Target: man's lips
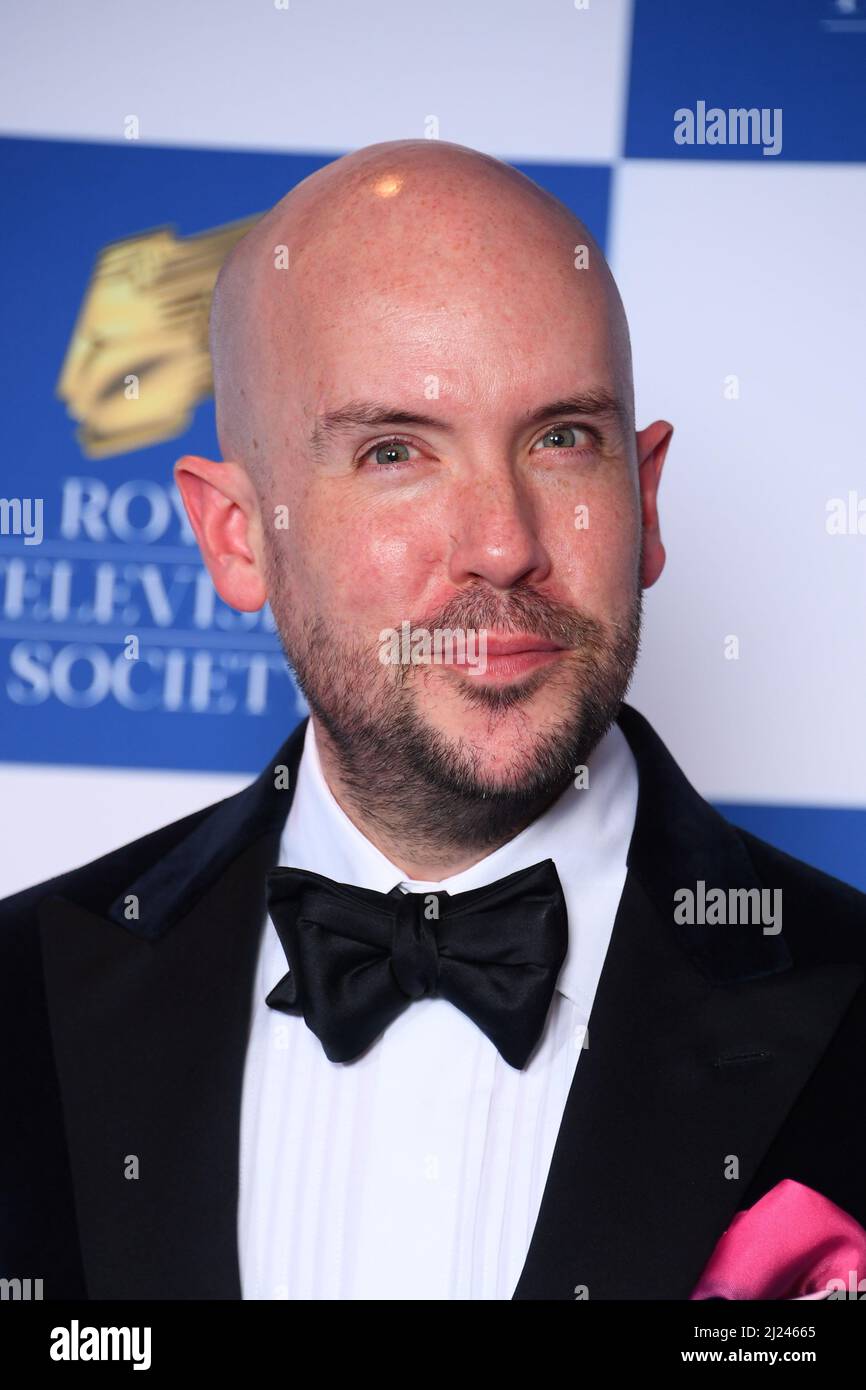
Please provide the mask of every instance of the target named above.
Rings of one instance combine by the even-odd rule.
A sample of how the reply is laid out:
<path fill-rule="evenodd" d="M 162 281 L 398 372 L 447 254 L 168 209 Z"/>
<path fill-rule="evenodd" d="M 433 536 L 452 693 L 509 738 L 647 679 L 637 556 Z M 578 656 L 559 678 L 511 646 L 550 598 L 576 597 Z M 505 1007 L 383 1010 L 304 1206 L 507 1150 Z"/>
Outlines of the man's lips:
<path fill-rule="evenodd" d="M 506 679 L 525 675 L 556 660 L 565 649 L 558 643 L 531 635 L 487 636 L 486 649 L 480 646 L 476 651 L 476 660 L 450 663 L 453 668 L 475 679 L 492 678 Z"/>
<path fill-rule="evenodd" d="M 531 652 L 548 652 L 562 650 L 560 644 L 544 639 L 530 635 L 517 635 L 500 637 L 488 636 L 486 640 L 486 650 L 488 658 L 512 655 L 516 653 Z"/>

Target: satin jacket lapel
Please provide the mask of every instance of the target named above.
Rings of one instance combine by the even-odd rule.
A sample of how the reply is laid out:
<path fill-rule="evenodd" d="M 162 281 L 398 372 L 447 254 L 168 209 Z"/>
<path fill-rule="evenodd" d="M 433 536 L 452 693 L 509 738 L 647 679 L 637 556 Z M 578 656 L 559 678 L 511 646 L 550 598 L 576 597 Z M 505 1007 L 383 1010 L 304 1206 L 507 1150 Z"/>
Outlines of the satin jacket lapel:
<path fill-rule="evenodd" d="M 40 903 L 39 919 L 51 1030 L 60 1082 L 88 1297 L 95 1299 L 238 1299 L 240 1295 L 236 1224 L 241 1091 L 258 945 L 266 916 L 265 875 L 276 862 L 303 741 L 304 723 L 293 733 L 254 784 L 220 804 L 155 865 L 136 878 L 104 914 L 56 895 Z M 274 766 L 288 767 L 289 791 L 276 789 Z M 139 919 L 125 919 L 132 897 L 138 902 Z"/>
<path fill-rule="evenodd" d="M 761 887 L 739 836 L 692 789 L 645 720 L 625 706 L 620 721 L 639 763 L 639 804 L 624 890 L 588 1027 L 588 1044 L 578 1060 L 527 1258 L 513 1297 L 517 1299 L 687 1299 L 768 1147 L 831 1038 L 863 976 L 860 965 L 795 970 L 781 935 L 764 934 L 761 926 L 675 925 L 673 892 L 703 879 L 707 887 Z"/>

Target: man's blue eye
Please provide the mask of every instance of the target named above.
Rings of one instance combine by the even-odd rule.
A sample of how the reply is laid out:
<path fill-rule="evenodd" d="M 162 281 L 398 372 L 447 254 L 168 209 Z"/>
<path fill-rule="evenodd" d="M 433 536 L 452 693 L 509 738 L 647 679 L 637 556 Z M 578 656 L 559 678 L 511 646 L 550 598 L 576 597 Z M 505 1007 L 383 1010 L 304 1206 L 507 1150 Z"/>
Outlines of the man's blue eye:
<path fill-rule="evenodd" d="M 571 448 L 582 447 L 587 437 L 586 432 L 577 426 L 559 426 L 549 429 L 539 442 L 541 448 Z"/>
<path fill-rule="evenodd" d="M 364 457 L 369 459 L 383 468 L 410 461 L 409 446 L 402 441 L 396 440 L 383 442 L 370 448 Z"/>

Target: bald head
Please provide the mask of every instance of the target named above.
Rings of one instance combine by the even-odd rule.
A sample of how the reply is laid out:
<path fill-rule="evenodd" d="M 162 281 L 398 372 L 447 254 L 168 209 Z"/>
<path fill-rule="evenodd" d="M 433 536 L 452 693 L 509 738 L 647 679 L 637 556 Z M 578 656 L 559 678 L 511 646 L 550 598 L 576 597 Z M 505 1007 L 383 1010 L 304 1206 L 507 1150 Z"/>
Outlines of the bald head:
<path fill-rule="evenodd" d="M 334 162 L 299 183 L 235 246 L 220 275 L 212 308 L 212 345 L 222 462 L 187 456 L 174 468 L 196 535 L 219 593 L 230 606 L 248 613 L 269 604 L 287 658 L 311 709 L 323 768 L 359 826 L 412 877 L 434 880 L 512 834 L 565 787 L 614 717 L 630 679 L 639 641 L 641 588 L 655 582 L 664 564 L 655 495 L 672 427 L 661 421 L 635 432 L 629 337 L 620 298 L 601 251 L 585 226 L 562 204 L 508 165 L 458 145 L 419 140 L 373 145 Z M 493 639 L 492 665 L 470 671 L 462 658 L 416 662 L 415 639 L 454 633 Z M 389 635 L 412 633 L 412 657 L 389 645 Z"/>
<path fill-rule="evenodd" d="M 268 494 L 276 463 L 311 435 L 318 404 L 328 396 L 328 349 L 355 331 L 355 308 L 366 307 L 357 331 L 369 334 L 377 314 L 386 325 L 397 315 L 425 316 L 430 360 L 407 348 L 422 381 L 436 374 L 449 353 L 448 335 L 460 335 L 473 312 L 500 315 L 502 331 L 484 347 L 514 358 L 513 334 L 556 333 L 556 315 L 574 314 L 598 340 L 633 428 L 633 395 L 628 330 L 620 296 L 601 251 L 584 224 L 560 202 L 509 165 L 466 147 L 439 141 L 399 140 L 370 146 L 339 159 L 307 177 L 274 206 L 232 250 L 218 276 L 211 311 L 211 341 L 218 434 L 223 457 L 245 465 L 261 494 Z M 536 320 L 540 302 L 549 306 L 550 324 L 520 323 L 525 303 Z M 586 265 L 575 266 L 577 247 L 587 247 Z"/>

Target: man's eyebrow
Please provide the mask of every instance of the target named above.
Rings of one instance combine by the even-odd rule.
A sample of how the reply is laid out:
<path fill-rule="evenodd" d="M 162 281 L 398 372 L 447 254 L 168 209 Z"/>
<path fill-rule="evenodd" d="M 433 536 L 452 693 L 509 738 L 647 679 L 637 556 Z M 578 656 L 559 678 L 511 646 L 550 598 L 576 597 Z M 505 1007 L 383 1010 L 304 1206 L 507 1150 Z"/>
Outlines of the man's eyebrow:
<path fill-rule="evenodd" d="M 593 418 L 614 418 L 625 431 L 629 425 L 629 415 L 624 402 L 618 396 L 604 388 L 594 388 L 549 403 L 531 412 L 523 418 L 524 426 L 537 425 L 566 416 L 578 415 Z"/>
<path fill-rule="evenodd" d="M 454 426 L 443 419 L 390 406 L 382 402 L 356 399 L 319 417 L 310 435 L 310 444 L 314 454 L 322 454 L 331 440 L 356 428 L 414 427 L 433 428 L 452 433 Z M 624 403 L 614 394 L 603 388 L 595 388 L 553 401 L 530 412 L 522 418 L 522 426 L 529 427 L 566 416 L 613 417 L 625 429 L 628 424 L 628 415 Z"/>
<path fill-rule="evenodd" d="M 378 429 L 391 425 L 405 427 L 433 427 L 446 431 L 454 429 L 446 421 L 412 411 L 401 410 L 376 401 L 352 400 L 338 409 L 326 413 L 318 418 L 310 436 L 310 444 L 314 453 L 321 453 L 332 439 L 359 427 Z"/>

